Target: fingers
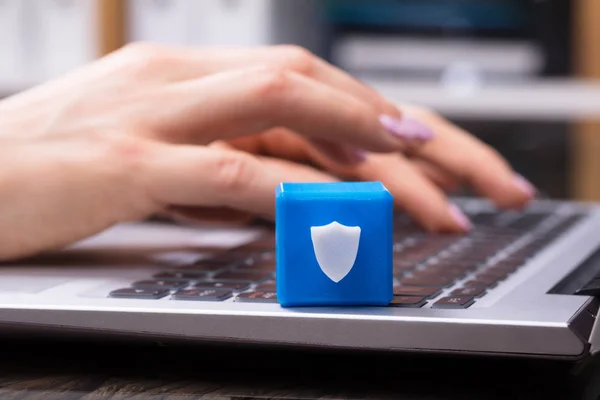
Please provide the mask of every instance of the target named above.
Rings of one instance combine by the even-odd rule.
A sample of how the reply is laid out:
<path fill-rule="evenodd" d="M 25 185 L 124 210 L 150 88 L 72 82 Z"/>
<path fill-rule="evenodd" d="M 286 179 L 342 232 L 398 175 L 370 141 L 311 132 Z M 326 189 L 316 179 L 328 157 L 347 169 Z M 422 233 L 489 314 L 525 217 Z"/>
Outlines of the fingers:
<path fill-rule="evenodd" d="M 270 130 L 256 135 L 233 139 L 226 142 L 220 141 L 211 143 L 211 146 L 217 145 L 222 146 L 224 142 L 230 148 L 234 148 L 256 154 L 270 155 L 297 162 L 310 163 L 311 161 L 309 154 L 305 148 L 309 146 L 306 141 L 302 141 L 297 134 L 283 128 L 274 128 Z M 353 164 L 364 161 L 365 154 L 362 150 L 348 146 L 323 140 L 315 139 L 309 142 L 321 152 L 334 161 L 343 164 Z"/>
<path fill-rule="evenodd" d="M 364 101 L 369 104 L 381 113 L 396 117 L 400 117 L 400 111 L 395 105 L 368 86 L 318 57 L 302 47 L 289 45 L 251 47 L 233 47 L 203 48 L 141 44 L 134 44 L 124 48 L 121 52 L 122 58 L 130 58 L 133 63 L 158 64 L 154 73 L 160 75 L 161 79 L 169 81 L 196 79 L 200 77 L 225 71 L 246 68 L 253 66 L 263 66 L 282 69 L 295 72 L 342 91 Z"/>
<path fill-rule="evenodd" d="M 333 177 L 309 167 L 274 159 L 256 157 L 240 151 L 199 146 L 162 144 L 157 142 L 149 152 L 146 163 L 139 178 L 153 200 L 164 210 L 167 205 L 186 208 L 195 207 L 209 207 L 230 208 L 245 212 L 268 216 L 274 216 L 274 190 L 282 181 L 315 182 L 327 182 L 336 181 Z"/>
<path fill-rule="evenodd" d="M 442 190 L 411 161 L 398 154 L 368 154 L 366 160 L 361 164 L 350 166 L 336 164 L 319 152 L 304 139 L 290 135 L 288 141 L 299 151 L 303 152 L 317 164 L 332 174 L 346 180 L 382 181 L 394 197 L 396 205 L 405 211 L 421 226 L 427 230 L 437 232 L 461 233 L 471 229 L 471 224 L 467 217 L 457 208 L 449 202 Z M 263 145 L 266 149 L 269 145 Z"/>
<path fill-rule="evenodd" d="M 431 181 L 441 188 L 444 192 L 449 193 L 453 192 L 459 189 L 461 185 L 457 178 L 447 171 L 442 169 L 438 166 L 428 161 L 421 159 L 410 159 L 410 161 L 415 168 Z"/>
<path fill-rule="evenodd" d="M 414 141 L 421 143 L 429 139 L 412 124 L 406 125 L 404 121 L 381 115 L 366 103 L 343 92 L 296 73 L 285 70 L 259 67 L 225 72 L 201 79 L 173 84 L 156 93 L 156 98 L 149 101 L 149 109 L 142 113 L 144 118 L 138 122 L 140 126 L 148 126 L 147 132 L 156 133 L 161 139 L 182 143 L 209 143 L 213 141 L 243 136 L 275 127 L 283 127 L 311 138 L 332 141 L 376 152 L 402 151 L 407 148 L 407 142 Z M 155 104 L 165 104 L 157 110 Z"/>
<path fill-rule="evenodd" d="M 345 180 L 355 180 L 382 181 L 395 197 L 395 203 L 410 214 L 415 221 L 428 230 L 446 232 L 461 232 L 469 229 L 470 223 L 464 215 L 449 203 L 442 189 L 453 189 L 458 185 L 455 179 L 446 172 L 437 167 L 422 160 L 407 160 L 401 155 L 369 154 L 363 163 L 356 165 L 345 165 L 336 163 L 308 140 L 284 129 L 275 129 L 258 136 L 254 142 L 255 149 L 259 147 L 262 152 L 276 156 L 289 158 L 301 162 L 308 160 L 335 176 Z M 250 145 L 242 143 L 242 147 L 247 149 Z"/>
<path fill-rule="evenodd" d="M 436 139 L 414 151 L 417 156 L 455 176 L 460 182 L 469 185 L 479 194 L 488 198 L 498 206 L 504 208 L 518 208 L 523 206 L 535 196 L 535 190 L 532 185 L 516 174 L 504 159 L 493 149 L 446 120 L 430 112 L 418 109 L 409 109 L 405 108 L 406 112 L 425 123 L 436 131 Z"/>
<path fill-rule="evenodd" d="M 361 180 L 382 181 L 394 197 L 397 205 L 408 213 L 419 225 L 432 232 L 459 233 L 471 230 L 471 224 L 466 216 L 457 208 L 449 202 L 443 192 L 417 169 L 412 163 L 399 155 L 371 155 L 365 163 L 357 167 L 356 172 Z"/>
<path fill-rule="evenodd" d="M 204 207 L 182 206 L 171 206 L 165 212 L 175 221 L 187 224 L 193 224 L 201 221 L 204 224 L 208 222 L 216 222 L 220 224 L 227 223 L 234 225 L 240 225 L 249 223 L 256 218 L 254 215 L 250 213 L 224 207 Z"/>
<path fill-rule="evenodd" d="M 338 68 L 330 64 L 303 48 L 297 46 L 281 45 L 242 50 L 238 49 L 232 49 L 229 54 L 219 57 L 216 53 L 211 63 L 214 72 L 225 69 L 240 68 L 248 65 L 248 62 L 260 62 L 273 67 L 277 67 L 295 72 L 347 93 L 366 102 L 381 113 L 396 117 L 400 117 L 400 111 L 395 105 L 372 88 Z"/>
<path fill-rule="evenodd" d="M 357 148 L 325 140 L 318 139 L 306 140 L 293 132 L 284 128 L 274 128 L 261 134 L 234 140 L 229 142 L 233 147 L 247 151 L 279 157 L 298 162 L 315 164 L 315 158 L 311 155 L 316 150 L 334 162 L 342 164 L 354 164 L 359 163 L 365 160 L 365 152 Z"/>

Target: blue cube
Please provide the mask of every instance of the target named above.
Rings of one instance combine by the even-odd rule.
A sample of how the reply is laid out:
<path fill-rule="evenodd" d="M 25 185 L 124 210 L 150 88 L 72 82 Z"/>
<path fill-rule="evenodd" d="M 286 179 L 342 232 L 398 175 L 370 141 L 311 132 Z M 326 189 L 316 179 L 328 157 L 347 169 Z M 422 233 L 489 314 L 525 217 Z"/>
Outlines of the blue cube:
<path fill-rule="evenodd" d="M 282 183 L 276 190 L 276 284 L 279 303 L 284 307 L 313 306 L 384 306 L 389 304 L 393 297 L 393 197 L 381 182 L 342 182 L 338 183 Z"/>

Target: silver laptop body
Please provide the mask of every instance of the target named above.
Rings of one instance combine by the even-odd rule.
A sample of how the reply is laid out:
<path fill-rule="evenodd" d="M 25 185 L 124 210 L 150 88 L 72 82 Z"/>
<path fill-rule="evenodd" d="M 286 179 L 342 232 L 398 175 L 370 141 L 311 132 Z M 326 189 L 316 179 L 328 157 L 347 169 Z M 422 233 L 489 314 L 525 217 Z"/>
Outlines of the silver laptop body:
<path fill-rule="evenodd" d="M 273 235 L 269 227 L 226 228 L 222 227 L 187 227 L 151 222 L 118 226 L 63 251 L 20 262 L 0 266 L 0 332 L 9 335 L 28 333 L 43 335 L 53 332 L 82 336 L 149 338 L 159 341 L 179 340 L 293 346 L 394 351 L 482 354 L 573 359 L 580 359 L 596 350 L 598 333 L 595 325 L 598 303 L 592 295 L 575 295 L 572 287 L 582 287 L 594 273 L 594 255 L 600 251 L 600 206 L 566 202 L 539 201 L 523 213 L 511 212 L 497 213 L 493 223 L 499 226 L 512 224 L 519 234 L 506 240 L 507 245 L 473 270 L 466 272 L 421 304 L 400 303 L 390 307 L 314 308 L 282 309 L 276 301 L 273 285 L 273 272 L 260 266 L 255 257 L 272 262 L 272 249 L 260 241 Z M 512 272 L 489 287 L 466 308 L 454 308 L 451 302 L 438 307 L 437 303 L 479 277 L 490 266 L 503 265 L 535 244 L 537 251 Z M 425 244 L 428 236 L 403 225 L 397 231 L 395 249 L 399 267 L 408 259 L 405 252 L 420 237 Z M 435 264 L 451 253 L 468 247 L 470 236 L 444 238 L 448 246 L 440 246 L 428 262 Z M 460 206 L 477 220 L 476 215 L 493 216 L 496 212 L 490 204 L 481 200 L 458 199 Z M 133 287 L 134 283 L 153 281 L 180 283 L 179 287 L 170 289 L 166 296 L 161 288 Z M 176 299 L 175 293 L 208 294 L 205 298 Z M 209 270 L 195 276 L 190 266 L 202 264 L 206 260 Z M 535 223 L 514 222 L 533 214 L 539 215 Z M 244 287 L 244 273 L 258 277 Z M 476 248 L 488 249 L 484 239 Z M 484 222 L 475 231 L 486 232 Z M 252 253 L 254 261 L 248 263 L 246 255 Z M 398 275 L 397 281 L 413 275 Z M 134 298 L 137 289 L 144 298 Z M 500 238 L 510 237 L 501 229 Z M 110 297 L 115 292 L 122 297 Z"/>

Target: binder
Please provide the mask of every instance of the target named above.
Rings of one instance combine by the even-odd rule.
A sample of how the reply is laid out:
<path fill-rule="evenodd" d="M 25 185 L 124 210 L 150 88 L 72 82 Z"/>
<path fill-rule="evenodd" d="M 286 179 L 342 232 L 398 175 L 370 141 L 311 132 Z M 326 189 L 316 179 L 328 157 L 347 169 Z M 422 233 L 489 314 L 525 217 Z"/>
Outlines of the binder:
<path fill-rule="evenodd" d="M 194 45 L 201 46 L 224 45 L 259 45 L 269 43 L 271 22 L 270 14 L 272 0 L 127 0 L 127 42 L 134 42 L 138 41 L 177 45 Z"/>
<path fill-rule="evenodd" d="M 127 0 L 126 5 L 126 41 L 131 42 L 138 42 L 140 41 L 176 45 L 181 45 L 190 43 L 190 34 L 192 27 L 190 22 L 193 21 L 191 13 L 194 8 L 194 3 L 203 3 L 207 0 Z"/>
<path fill-rule="evenodd" d="M 36 81 L 39 82 L 54 78 L 92 61 L 99 56 L 98 36 L 99 30 L 98 26 L 99 22 L 97 5 L 97 0 L 36 0 L 31 3 L 35 6 L 34 14 L 35 22 L 35 42 L 32 46 L 35 50 L 38 68 L 36 72 Z"/>
<path fill-rule="evenodd" d="M 284 44 L 292 44 L 304 47 L 318 55 L 323 55 L 326 48 L 325 26 L 323 22 L 323 2 L 319 0 L 207 0 L 197 1 L 189 0 L 194 2 L 195 7 L 192 13 L 192 44 L 208 46 L 262 46 Z"/>
<path fill-rule="evenodd" d="M 271 44 L 275 41 L 273 29 L 274 15 L 274 0 L 204 0 L 202 1 L 193 1 L 193 9 L 188 22 L 190 28 L 191 44 L 209 46 L 219 45 L 224 46 L 257 46 Z"/>
<path fill-rule="evenodd" d="M 24 29 L 26 25 L 26 3 L 21 0 L 4 0 L 0 2 L 0 97 L 10 94 L 15 91 L 20 89 L 25 83 L 27 77 L 26 74 L 25 54 L 26 48 L 26 30 Z"/>
<path fill-rule="evenodd" d="M 127 0 L 127 42 L 140 41 L 180 45 L 211 46 L 257 46 L 279 44 L 298 44 L 317 52 L 324 40 L 320 15 L 319 0 Z"/>

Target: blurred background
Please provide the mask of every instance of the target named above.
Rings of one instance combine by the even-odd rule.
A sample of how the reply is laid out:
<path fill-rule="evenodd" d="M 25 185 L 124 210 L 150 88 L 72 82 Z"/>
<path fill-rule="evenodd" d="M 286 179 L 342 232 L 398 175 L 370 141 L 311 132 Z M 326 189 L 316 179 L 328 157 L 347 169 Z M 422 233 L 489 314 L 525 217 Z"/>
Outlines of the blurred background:
<path fill-rule="evenodd" d="M 548 197 L 561 199 L 600 200 L 600 125 L 600 0 L 0 0 L 0 98 L 53 78 L 133 41 L 194 45 L 257 45 L 291 43 L 301 45 L 370 84 L 394 100 L 428 106 L 492 145 Z"/>

